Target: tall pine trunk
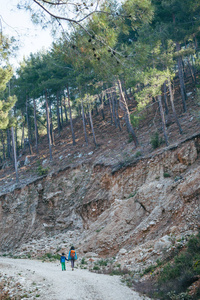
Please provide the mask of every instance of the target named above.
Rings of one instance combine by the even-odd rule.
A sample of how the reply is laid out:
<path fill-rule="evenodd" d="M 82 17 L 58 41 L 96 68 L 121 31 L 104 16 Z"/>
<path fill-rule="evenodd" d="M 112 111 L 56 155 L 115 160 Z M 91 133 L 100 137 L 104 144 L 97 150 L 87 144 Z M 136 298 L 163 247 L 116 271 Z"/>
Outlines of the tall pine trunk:
<path fill-rule="evenodd" d="M 121 82 L 122 86 L 122 88 L 124 91 L 125 97 L 128 103 L 129 100 L 130 102 L 130 98 L 127 92 L 126 87 L 125 81 L 124 78 Z"/>
<path fill-rule="evenodd" d="M 39 152 L 38 149 L 38 128 L 37 124 L 36 109 L 36 103 L 35 99 L 33 100 L 34 106 L 34 118 L 35 132 L 35 140 L 36 152 L 38 153 Z"/>
<path fill-rule="evenodd" d="M 112 109 L 111 98 L 108 94 L 108 92 L 106 92 L 107 99 L 109 106 L 111 120 L 111 124 L 113 124 L 113 116 Z"/>
<path fill-rule="evenodd" d="M 2 148 L 3 154 L 2 152 L 3 156 L 3 160 L 4 162 L 6 158 L 5 147 L 5 143 L 4 139 L 3 132 L 4 131 L 0 130 L 1 134 L 1 141 L 3 149 Z"/>
<path fill-rule="evenodd" d="M 182 64 L 182 60 L 181 56 L 178 56 L 178 60 L 177 58 L 178 64 L 178 70 L 180 85 L 181 95 L 183 107 L 183 111 L 185 112 L 187 111 L 186 102 L 187 97 L 186 94 L 184 79 Z M 181 50 L 180 45 L 177 41 L 176 44 L 176 49 L 178 53 Z"/>
<path fill-rule="evenodd" d="M 196 84 L 196 77 L 194 68 L 191 64 L 188 57 L 187 58 L 188 66 L 192 77 L 193 83 Z"/>
<path fill-rule="evenodd" d="M 162 124 L 163 133 L 164 133 L 165 142 L 167 146 L 169 145 L 167 132 L 165 119 L 164 112 L 163 108 L 161 95 L 160 95 L 156 98 L 158 98 L 158 101 L 160 112 Z"/>
<path fill-rule="evenodd" d="M 13 150 L 14 160 L 15 171 L 16 177 L 16 181 L 18 184 L 19 180 L 18 171 L 17 164 L 17 160 L 16 151 L 15 142 L 14 131 L 13 127 L 11 127 L 12 137 Z"/>
<path fill-rule="evenodd" d="M 7 135 L 7 157 L 10 159 L 12 159 L 11 154 L 11 141 L 10 130 L 8 127 L 6 131 Z"/>
<path fill-rule="evenodd" d="M 176 123 L 179 129 L 180 134 L 182 134 L 182 130 L 181 126 L 179 122 L 179 120 L 177 116 L 174 104 L 174 94 L 172 90 L 172 87 L 170 78 L 168 78 L 168 84 L 170 95 L 170 99 L 173 113 Z"/>
<path fill-rule="evenodd" d="M 50 133 L 51 137 L 52 145 L 55 146 L 55 142 L 54 135 L 53 126 L 52 115 L 51 102 L 49 106 L 50 111 L 50 115 L 49 113 L 50 119 Z"/>
<path fill-rule="evenodd" d="M 67 89 L 68 101 L 69 112 L 70 118 L 70 123 L 72 136 L 73 144 L 74 146 L 76 144 L 74 131 L 73 126 L 72 115 L 70 102 L 69 89 L 67 85 Z"/>
<path fill-rule="evenodd" d="M 64 94 L 64 105 L 63 103 L 64 107 L 64 111 L 65 115 L 66 123 L 68 123 L 67 108 L 66 107 L 66 98 Z"/>
<path fill-rule="evenodd" d="M 178 55 L 177 61 L 178 65 L 178 70 L 180 85 L 181 95 L 183 107 L 183 111 L 186 112 L 187 110 L 186 105 L 186 101 L 187 97 L 185 87 L 183 71 L 182 60 L 181 56 Z M 180 43 L 177 40 L 176 43 L 176 49 L 177 53 L 179 53 L 181 49 Z M 176 31 L 176 18 L 174 14 L 172 15 L 173 19 L 174 28 Z"/>
<path fill-rule="evenodd" d="M 86 144 L 88 147 L 88 141 L 86 129 L 85 116 L 83 104 L 83 100 L 81 98 L 81 104 L 82 116 L 83 124 L 85 139 Z"/>
<path fill-rule="evenodd" d="M 116 96 L 116 114 L 118 126 L 120 131 L 122 130 L 121 127 L 119 117 L 119 102 Z"/>
<path fill-rule="evenodd" d="M 46 110 L 47 126 L 47 133 L 48 139 L 49 149 L 50 157 L 50 161 L 52 161 L 52 144 L 50 132 L 50 127 L 49 112 L 49 108 L 47 95 L 47 91 L 45 89 L 45 96 L 46 106 Z"/>
<path fill-rule="evenodd" d="M 112 110 L 114 122 L 116 129 L 118 126 L 117 119 L 116 116 L 116 112 L 115 114 L 116 110 L 116 107 L 115 98 L 113 94 L 113 92 L 111 92 L 111 96 Z"/>
<path fill-rule="evenodd" d="M 63 111 L 62 100 L 60 100 L 60 105 L 61 109 L 60 113 L 61 125 L 61 129 L 63 126 L 64 122 L 63 115 Z"/>
<path fill-rule="evenodd" d="M 97 144 L 94 130 L 92 118 L 91 109 L 90 105 L 88 105 L 89 112 L 89 116 L 91 128 L 93 136 L 93 140 L 96 147 L 97 147 Z"/>
<path fill-rule="evenodd" d="M 21 144 L 21 149 L 24 148 L 24 130 L 25 124 L 23 121 L 22 127 L 22 131 Z"/>
<path fill-rule="evenodd" d="M 120 98 L 119 102 L 120 106 L 124 113 L 124 116 L 128 132 L 132 135 L 134 143 L 137 148 L 139 144 L 137 137 L 136 136 L 130 120 L 130 114 L 125 98 L 122 89 L 121 82 L 118 78 L 117 84 L 118 83 L 119 90 L 120 94 Z"/>
<path fill-rule="evenodd" d="M 60 137 L 61 131 L 61 123 L 60 118 L 59 103 L 59 97 L 58 92 L 57 90 L 56 96 L 57 104 L 56 102 L 57 106 L 56 104 L 57 119 L 57 123 L 59 135 Z"/>
<path fill-rule="evenodd" d="M 166 115 L 168 115 L 169 110 L 168 110 L 167 95 L 167 88 L 166 81 L 165 81 L 163 86 L 164 90 L 164 97 L 165 111 Z"/>
<path fill-rule="evenodd" d="M 116 87 L 114 87 L 113 98 L 114 96 L 115 104 L 115 113 L 116 117 L 117 125 L 118 126 L 120 131 L 121 131 L 121 127 L 119 117 L 119 102 L 117 98 L 116 89 Z"/>
<path fill-rule="evenodd" d="M 26 118 L 27 122 L 28 136 L 28 145 L 30 154 L 32 155 L 33 151 L 32 153 L 32 146 L 30 140 L 31 140 L 30 129 L 29 119 L 28 110 L 28 100 L 26 97 Z"/>
<path fill-rule="evenodd" d="M 105 120 L 104 109 L 104 98 L 102 94 L 101 95 L 100 93 L 99 98 L 101 104 L 100 107 L 101 111 L 102 119 Z"/>
<path fill-rule="evenodd" d="M 18 155 L 18 143 L 17 132 L 18 126 L 16 122 L 15 131 L 14 129 L 15 133 L 15 138 L 16 152 L 17 157 Z M 14 106 L 14 115 L 17 121 L 16 110 L 16 106 Z"/>

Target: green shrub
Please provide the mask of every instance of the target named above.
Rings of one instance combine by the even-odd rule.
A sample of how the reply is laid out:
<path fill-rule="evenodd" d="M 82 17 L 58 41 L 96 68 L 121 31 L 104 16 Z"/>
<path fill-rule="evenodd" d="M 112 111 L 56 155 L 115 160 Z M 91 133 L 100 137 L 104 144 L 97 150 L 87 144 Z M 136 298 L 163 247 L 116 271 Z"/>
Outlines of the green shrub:
<path fill-rule="evenodd" d="M 142 275 L 142 276 L 146 274 L 150 273 L 154 271 L 156 267 L 155 265 L 151 265 L 145 269 Z"/>
<path fill-rule="evenodd" d="M 129 133 L 128 143 L 129 143 L 133 142 L 133 138 L 132 134 Z"/>
<path fill-rule="evenodd" d="M 140 119 L 141 120 L 145 118 L 143 117 L 142 116 L 137 113 L 139 112 L 134 113 L 130 114 L 130 118 L 132 126 L 134 127 L 138 127 L 139 123 Z"/>
<path fill-rule="evenodd" d="M 182 293 L 178 294 L 178 295 L 173 292 L 170 292 L 166 295 L 172 300 L 189 300 L 193 298 L 187 294 L 189 293 L 185 292 L 187 293 Z"/>
<path fill-rule="evenodd" d="M 107 266 L 108 264 L 108 260 L 104 260 L 102 259 L 98 261 L 97 264 L 101 266 Z"/>
<path fill-rule="evenodd" d="M 163 178 L 168 178 L 172 176 L 169 174 L 170 173 L 164 172 L 163 176 L 165 177 Z"/>
<path fill-rule="evenodd" d="M 84 256 L 81 261 L 81 264 L 87 264 L 87 261 L 86 263 Z"/>
<path fill-rule="evenodd" d="M 141 156 L 142 155 L 140 151 L 137 151 L 134 156 L 136 157 L 134 158 L 137 158 Z"/>
<path fill-rule="evenodd" d="M 159 133 L 156 131 L 151 137 L 150 142 L 153 148 L 154 149 L 158 148 L 163 142 L 162 138 L 159 137 Z"/>
<path fill-rule="evenodd" d="M 40 258 L 43 260 L 50 260 L 51 261 L 56 260 L 60 260 L 60 255 L 58 254 L 47 253 L 45 254 Z"/>
<path fill-rule="evenodd" d="M 166 264 L 166 260 L 163 262 L 158 261 L 156 266 L 150 266 L 144 271 L 142 275 L 152 272 L 160 265 L 164 265 L 162 269 L 157 269 L 157 274 L 153 273 L 153 277 L 145 282 L 145 281 L 137 288 L 144 293 L 146 293 L 153 298 L 157 298 L 161 300 L 171 300 L 169 299 L 178 300 L 184 300 L 191 299 L 195 300 L 199 299 L 200 289 L 197 291 L 196 295 L 193 295 L 192 298 L 188 295 L 188 289 L 191 285 L 191 284 L 197 280 L 200 273 L 200 233 L 195 237 L 191 237 L 186 245 L 184 250 L 177 247 L 176 256 L 171 255 L 171 261 Z"/>
<path fill-rule="evenodd" d="M 188 247 L 188 252 L 193 253 L 191 254 L 200 253 L 200 238 L 198 235 L 197 237 L 193 237 L 189 240 L 187 245 Z"/>
<path fill-rule="evenodd" d="M 46 175 L 48 172 L 49 168 L 43 168 L 40 164 L 37 168 L 37 174 L 40 176 Z"/>

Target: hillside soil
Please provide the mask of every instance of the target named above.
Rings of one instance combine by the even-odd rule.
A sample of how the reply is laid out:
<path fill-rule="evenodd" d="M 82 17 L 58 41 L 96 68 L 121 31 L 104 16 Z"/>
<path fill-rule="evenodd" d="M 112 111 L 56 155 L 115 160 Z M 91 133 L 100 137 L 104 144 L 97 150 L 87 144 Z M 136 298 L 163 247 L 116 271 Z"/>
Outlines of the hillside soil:
<path fill-rule="evenodd" d="M 136 148 L 127 131 L 125 122 L 122 111 L 119 109 L 119 115 L 121 126 L 121 132 L 111 121 L 109 106 L 105 105 L 105 119 L 103 120 L 100 111 L 93 111 L 93 120 L 96 139 L 98 146 L 96 147 L 93 142 L 93 136 L 88 122 L 87 125 L 87 131 L 89 142 L 88 147 L 85 142 L 82 121 L 80 117 L 73 120 L 74 131 L 76 136 L 76 145 L 72 144 L 71 132 L 69 123 L 64 124 L 60 135 L 57 129 L 54 130 L 55 144 L 52 149 L 53 153 L 53 161 L 49 160 L 49 149 L 47 136 L 41 136 L 39 140 L 39 153 L 37 153 L 34 144 L 34 139 L 31 143 L 33 152 L 31 155 L 27 146 L 21 150 L 18 157 L 19 169 L 18 167 L 19 177 L 19 183 L 16 183 L 15 170 L 12 162 L 6 161 L 0 167 L 0 194 L 6 193 L 15 188 L 23 186 L 33 181 L 41 175 L 40 170 L 45 169 L 50 173 L 56 172 L 68 166 L 72 166 L 84 163 L 98 164 L 98 163 L 111 166 L 129 160 L 134 157 L 143 157 L 147 155 L 152 155 L 166 147 L 164 140 L 158 103 L 154 102 L 146 107 L 141 114 L 141 119 L 138 124 L 134 129 L 139 142 L 139 147 Z M 178 78 L 175 79 L 175 107 L 183 132 L 184 133 L 180 134 L 172 112 L 168 94 L 168 106 L 169 112 L 166 116 L 166 120 L 167 132 L 169 140 L 169 146 L 180 143 L 192 136 L 200 132 L 200 122 L 196 115 L 198 115 L 199 107 L 196 100 L 196 89 L 190 77 L 186 80 L 187 102 L 187 111 L 183 113 L 183 107 L 178 82 Z M 151 139 L 155 132 L 158 132 L 162 142 L 156 150 L 152 148 Z M 136 102 L 133 96 L 129 95 L 129 100 L 127 99 L 128 106 L 131 113 L 135 112 Z M 29 160 L 28 164 L 24 165 L 26 158 Z M 199 76 L 197 73 L 197 79 L 199 82 Z"/>

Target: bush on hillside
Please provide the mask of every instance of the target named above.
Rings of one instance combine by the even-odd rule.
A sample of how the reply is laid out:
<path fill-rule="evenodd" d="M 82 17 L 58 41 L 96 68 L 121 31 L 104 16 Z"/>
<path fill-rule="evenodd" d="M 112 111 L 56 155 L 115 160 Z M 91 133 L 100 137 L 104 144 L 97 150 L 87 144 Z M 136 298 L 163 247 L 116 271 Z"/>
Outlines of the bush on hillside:
<path fill-rule="evenodd" d="M 163 142 L 162 138 L 159 137 L 159 133 L 156 131 L 151 137 L 150 142 L 153 148 L 154 149 L 158 148 Z"/>
<path fill-rule="evenodd" d="M 172 261 L 165 264 L 163 268 L 158 269 L 154 268 L 154 271 L 152 279 L 147 280 L 137 286 L 139 291 L 145 293 L 149 296 L 154 298 L 158 298 L 161 300 L 177 300 L 182 299 L 186 300 L 189 299 L 198 300 L 200 295 L 200 287 L 196 291 L 196 295 L 189 296 L 188 289 L 193 283 L 199 279 L 200 273 L 200 233 L 195 237 L 191 237 L 187 244 L 185 249 L 183 250 L 180 249 L 179 254 L 176 255 Z"/>

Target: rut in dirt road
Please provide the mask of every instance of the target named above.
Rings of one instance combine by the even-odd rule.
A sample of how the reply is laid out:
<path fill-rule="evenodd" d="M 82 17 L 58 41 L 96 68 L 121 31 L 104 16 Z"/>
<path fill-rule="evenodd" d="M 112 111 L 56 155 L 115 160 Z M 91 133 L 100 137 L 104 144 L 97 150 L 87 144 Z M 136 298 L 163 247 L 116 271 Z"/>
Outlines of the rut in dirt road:
<path fill-rule="evenodd" d="M 24 289 L 24 294 L 26 290 L 26 299 L 37 299 L 36 298 L 44 300 L 119 300 L 138 300 L 149 299 L 137 293 L 121 283 L 119 276 L 114 276 L 92 273 L 86 270 L 75 269 L 73 273 L 68 263 L 66 267 L 67 271 L 61 271 L 60 263 L 49 263 L 32 260 L 1 258 L 0 259 L 0 267 L 1 273 L 5 273 L 10 276 L 12 276 L 21 283 Z M 37 296 L 34 297 L 32 293 L 27 294 L 30 289 L 31 285 L 37 286 Z"/>

